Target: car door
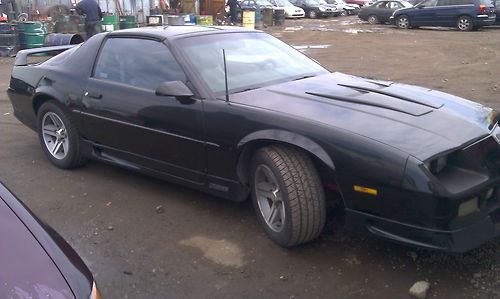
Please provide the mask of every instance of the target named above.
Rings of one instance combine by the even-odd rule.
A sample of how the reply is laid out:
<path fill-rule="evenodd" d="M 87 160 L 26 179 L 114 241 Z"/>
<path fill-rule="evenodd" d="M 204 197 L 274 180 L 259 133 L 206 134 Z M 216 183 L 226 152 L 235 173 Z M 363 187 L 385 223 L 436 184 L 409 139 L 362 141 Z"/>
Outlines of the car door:
<path fill-rule="evenodd" d="M 436 12 L 435 10 L 438 0 L 428 0 L 422 2 L 416 6 L 416 8 L 410 16 L 410 21 L 413 26 L 436 26 Z"/>
<path fill-rule="evenodd" d="M 202 120 L 202 102 L 195 98 L 181 100 L 175 97 L 155 95 L 155 89 L 164 81 L 187 81 L 186 76 L 167 46 L 158 40 L 139 38 L 109 37 L 103 42 L 91 77 L 88 81 L 81 105 L 81 112 L 85 119 L 81 135 L 98 145 L 98 153 L 116 162 L 142 166 L 152 170 L 159 171 L 196 182 L 202 182 L 205 165 Z"/>
<path fill-rule="evenodd" d="M 377 17 L 380 23 L 381 22 L 385 22 L 388 17 L 386 19 L 386 15 L 387 15 L 389 10 L 388 7 L 388 6 L 390 2 L 384 1 L 380 1 L 376 3 L 376 4 L 372 6 L 373 8 L 374 13 Z"/>
<path fill-rule="evenodd" d="M 456 22 L 458 16 L 457 11 L 457 5 L 465 1 L 447 0 L 438 0 L 435 10 L 436 14 L 436 26 L 454 26 Z"/>

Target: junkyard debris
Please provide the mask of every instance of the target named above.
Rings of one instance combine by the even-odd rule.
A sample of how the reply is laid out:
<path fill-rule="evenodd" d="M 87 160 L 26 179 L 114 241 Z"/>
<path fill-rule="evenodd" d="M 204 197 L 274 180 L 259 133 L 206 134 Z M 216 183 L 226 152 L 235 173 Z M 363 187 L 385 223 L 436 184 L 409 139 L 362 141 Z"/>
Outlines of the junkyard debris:
<path fill-rule="evenodd" d="M 418 281 L 410 288 L 409 293 L 412 296 L 419 299 L 425 299 L 427 296 L 428 292 L 430 288 L 430 284 L 428 282 L 424 281 Z"/>

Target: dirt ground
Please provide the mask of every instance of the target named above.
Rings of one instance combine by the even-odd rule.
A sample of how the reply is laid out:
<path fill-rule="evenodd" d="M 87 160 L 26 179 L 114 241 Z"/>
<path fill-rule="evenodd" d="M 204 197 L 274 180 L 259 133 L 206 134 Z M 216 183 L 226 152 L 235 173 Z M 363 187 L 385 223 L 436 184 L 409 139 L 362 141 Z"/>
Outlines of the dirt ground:
<path fill-rule="evenodd" d="M 55 228 L 81 255 L 93 272 L 104 298 L 408 298 L 408 290 L 415 281 L 426 280 L 432 284 L 429 298 L 500 298 L 500 260 L 499 241 L 494 241 L 464 255 L 452 255 L 405 247 L 370 237 L 356 235 L 340 228 L 327 228 L 319 240 L 297 248 L 283 249 L 273 244 L 259 228 L 250 203 L 237 204 L 129 171 L 95 162 L 81 169 L 65 171 L 54 168 L 43 155 L 35 133 L 20 124 L 13 116 L 5 91 L 8 85 L 13 58 L 1 58 L 0 66 L 0 179 L 37 214 Z M 275 36 L 295 46 L 317 60 L 331 70 L 357 75 L 404 82 L 442 90 L 500 109 L 500 28 L 486 28 L 478 32 L 463 33 L 448 29 L 397 30 L 389 26 L 360 24 L 355 16 L 328 20 L 287 20 L 285 27 L 265 29 Z M 161 205 L 165 212 L 157 213 L 156 208 Z"/>

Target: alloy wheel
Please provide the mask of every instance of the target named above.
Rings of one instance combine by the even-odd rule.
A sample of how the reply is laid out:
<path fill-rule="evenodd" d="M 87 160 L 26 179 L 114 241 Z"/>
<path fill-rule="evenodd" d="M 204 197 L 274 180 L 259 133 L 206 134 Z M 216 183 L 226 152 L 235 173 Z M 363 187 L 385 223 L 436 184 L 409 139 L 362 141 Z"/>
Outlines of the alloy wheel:
<path fill-rule="evenodd" d="M 51 155 L 55 158 L 60 160 L 65 158 L 67 156 L 69 149 L 69 139 L 67 135 L 66 127 L 60 117 L 56 114 L 52 112 L 48 112 L 43 116 L 42 123 L 42 134 L 44 143 L 47 149 Z"/>
<path fill-rule="evenodd" d="M 457 26 L 459 30 L 464 31 L 468 31 L 471 29 L 472 25 L 470 18 L 466 17 L 460 17 L 457 23 Z"/>
<path fill-rule="evenodd" d="M 399 28 L 404 29 L 408 29 L 409 27 L 409 18 L 406 16 L 400 16 L 397 21 L 397 24 Z"/>
<path fill-rule="evenodd" d="M 286 219 L 285 208 L 280 188 L 276 177 L 269 167 L 261 164 L 255 169 L 255 192 L 258 205 L 260 212 L 268 227 L 275 232 L 281 232 L 284 228 Z"/>

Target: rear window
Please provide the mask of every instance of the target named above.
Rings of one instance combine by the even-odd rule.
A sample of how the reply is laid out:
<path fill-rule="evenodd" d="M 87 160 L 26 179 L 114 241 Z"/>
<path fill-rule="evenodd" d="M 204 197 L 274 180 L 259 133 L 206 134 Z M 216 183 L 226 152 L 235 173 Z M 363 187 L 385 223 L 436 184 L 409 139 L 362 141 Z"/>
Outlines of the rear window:
<path fill-rule="evenodd" d="M 474 4 L 474 0 L 439 0 L 438 5 L 439 6 L 445 6 L 462 5 L 472 5 Z M 492 1 L 490 0 L 480 0 L 483 1 Z"/>
<path fill-rule="evenodd" d="M 483 4 L 487 6 L 488 7 L 494 7 L 495 5 L 494 0 L 480 0 L 480 4 Z"/>

